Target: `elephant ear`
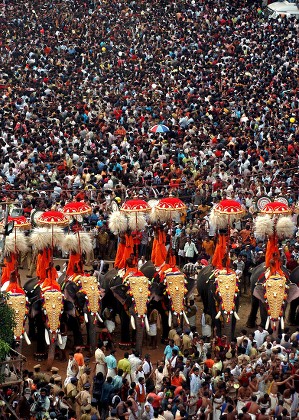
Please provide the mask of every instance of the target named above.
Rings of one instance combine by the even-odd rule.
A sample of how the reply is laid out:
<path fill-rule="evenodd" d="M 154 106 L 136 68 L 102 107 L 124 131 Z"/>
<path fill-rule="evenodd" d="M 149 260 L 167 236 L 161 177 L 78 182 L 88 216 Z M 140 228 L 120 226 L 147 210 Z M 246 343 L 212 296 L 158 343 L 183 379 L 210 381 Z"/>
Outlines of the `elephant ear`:
<path fill-rule="evenodd" d="M 140 270 L 147 278 L 152 279 L 156 273 L 157 273 L 156 268 L 152 262 L 153 261 L 147 261 L 140 269 Z"/>
<path fill-rule="evenodd" d="M 128 304 L 128 302 L 130 306 L 131 299 L 127 294 L 127 292 L 128 288 L 122 284 L 120 285 L 119 285 L 111 287 L 111 290 L 116 299 L 123 305 Z"/>
<path fill-rule="evenodd" d="M 150 295 L 150 300 L 160 301 L 162 299 L 164 291 L 165 291 L 165 286 L 163 283 L 153 282 L 152 283 L 150 287 L 151 297 Z"/>
<path fill-rule="evenodd" d="M 299 288 L 296 284 L 292 283 L 289 286 L 287 301 L 288 303 L 298 298 L 299 296 Z"/>
<path fill-rule="evenodd" d="M 265 303 L 265 299 L 264 296 L 265 292 L 264 288 L 262 284 L 257 284 L 254 289 L 253 294 L 255 297 L 264 303 Z"/>
<path fill-rule="evenodd" d="M 186 286 L 187 290 L 186 296 L 187 298 L 191 295 L 192 295 L 196 286 L 196 282 L 197 282 L 196 280 L 190 277 L 187 277 L 187 282 L 185 286 Z"/>
<path fill-rule="evenodd" d="M 71 301 L 65 300 L 64 301 L 64 310 L 63 308 L 64 313 L 66 313 L 71 316 L 75 317 L 76 313 L 75 311 L 75 307 L 74 305 Z"/>

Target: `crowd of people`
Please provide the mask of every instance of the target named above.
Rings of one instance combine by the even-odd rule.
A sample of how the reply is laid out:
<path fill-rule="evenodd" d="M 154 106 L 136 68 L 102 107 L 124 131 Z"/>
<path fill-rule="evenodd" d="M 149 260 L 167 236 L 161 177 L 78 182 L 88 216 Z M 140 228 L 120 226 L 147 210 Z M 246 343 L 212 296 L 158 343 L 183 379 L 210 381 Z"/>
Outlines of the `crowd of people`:
<path fill-rule="evenodd" d="M 260 2 L 247 0 L 182 0 L 170 2 L 163 0 L 73 0 L 33 1 L 5 0 L 0 6 L 0 142 L 3 152 L 0 156 L 0 202 L 14 203 L 28 217 L 47 209 L 61 209 L 70 199 L 84 200 L 92 206 L 93 212 L 85 221 L 93 236 L 93 258 L 103 260 L 114 259 L 118 240 L 108 227 L 108 214 L 128 198 L 136 196 L 151 199 L 166 197 L 171 194 L 182 199 L 188 208 L 185 216 L 166 229 L 166 242 L 176 255 L 178 264 L 188 274 L 209 263 L 215 248 L 213 227 L 209 222 L 209 211 L 220 199 L 233 198 L 246 207 L 247 215 L 230 230 L 231 260 L 245 288 L 252 268 L 264 259 L 264 243 L 256 240 L 252 232 L 253 220 L 259 209 L 258 199 L 282 197 L 291 206 L 297 205 L 299 186 L 298 156 L 299 152 L 298 20 L 283 16 L 269 20 Z M 66 373 L 53 368 L 51 378 L 40 371 L 40 366 L 36 365 L 33 372 L 24 371 L 24 391 L 21 395 L 19 386 L 5 388 L 3 396 L 15 413 L 1 401 L 0 418 L 52 419 L 164 419 L 263 420 L 296 418 L 299 404 L 298 330 L 292 335 L 288 329 L 278 338 L 261 327 L 251 333 L 245 331 L 231 342 L 214 334 L 208 318 L 194 324 L 195 329 L 172 327 L 164 353 L 157 364 L 151 362 L 151 354 L 141 355 L 135 351 L 123 354 L 113 346 L 108 350 L 101 341 L 95 354 L 96 366 L 78 350 L 69 354 Z M 281 254 L 288 269 L 293 270 L 299 262 L 299 244 L 295 236 L 281 246 Z M 150 259 L 154 228 L 148 226 L 140 237 L 135 237 L 141 264 Z M 170 129 L 165 133 L 152 133 L 151 127 L 162 123 Z"/>
<path fill-rule="evenodd" d="M 52 367 L 51 374 L 42 373 L 40 364 L 35 365 L 33 372 L 23 371 L 24 391 L 22 397 L 17 386 L 5 390 L 5 397 L 20 418 L 25 420 L 50 418 L 60 420 L 75 419 L 90 420 L 105 419 L 150 420 L 154 419 L 167 420 L 199 419 L 228 420 L 268 420 L 272 419 L 285 420 L 298 418 L 299 406 L 299 366 L 298 349 L 299 327 L 292 335 L 287 327 L 284 333 L 275 338 L 271 335 L 273 331 L 266 331 L 260 326 L 253 332 L 242 330 L 239 337 L 229 342 L 226 336 L 218 337 L 203 336 L 197 332 L 175 326 L 169 332 L 169 341 L 164 350 L 163 355 L 156 363 L 152 363 L 150 353 L 141 356 L 137 351 L 123 352 L 113 347 L 108 350 L 100 340 L 93 359 L 83 356 L 81 347 L 69 353 L 66 372 L 59 372 L 58 368 Z M 1 404 L 1 419 L 17 418 Z"/>

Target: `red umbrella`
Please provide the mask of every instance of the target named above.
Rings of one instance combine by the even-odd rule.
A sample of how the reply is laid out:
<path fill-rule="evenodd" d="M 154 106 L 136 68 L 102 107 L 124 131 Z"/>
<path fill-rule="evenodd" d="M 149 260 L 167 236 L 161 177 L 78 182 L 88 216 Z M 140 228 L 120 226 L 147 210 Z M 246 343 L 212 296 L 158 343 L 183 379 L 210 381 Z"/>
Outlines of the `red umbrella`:
<path fill-rule="evenodd" d="M 30 229 L 31 227 L 31 223 L 23 216 L 14 217 L 8 216 L 7 222 L 14 222 L 14 228 L 23 229 Z M 3 225 L 3 220 L 0 224 L 1 225 Z"/>
<path fill-rule="evenodd" d="M 70 202 L 64 206 L 62 211 L 65 215 L 70 216 L 76 216 L 80 215 L 89 214 L 93 211 L 92 210 L 91 206 L 90 206 L 84 202 Z"/>
<path fill-rule="evenodd" d="M 276 201 L 275 201 L 267 204 L 265 206 L 260 212 L 264 214 L 275 215 L 289 214 L 293 211 L 284 203 Z"/>
<path fill-rule="evenodd" d="M 121 212 L 130 214 L 131 213 L 147 213 L 151 211 L 151 208 L 147 202 L 141 199 L 132 199 L 127 201 L 121 206 L 120 210 Z"/>
<path fill-rule="evenodd" d="M 242 206 L 238 201 L 230 199 L 224 199 L 226 200 L 222 200 L 217 204 L 216 204 L 214 208 L 214 211 L 217 215 L 217 213 L 221 215 L 238 215 L 242 216 L 245 212 L 244 208 Z"/>
<path fill-rule="evenodd" d="M 160 220 L 164 220 L 164 221 L 172 219 L 175 213 L 180 212 L 185 212 L 187 207 L 186 206 L 183 201 L 178 198 L 174 197 L 170 197 L 166 198 L 160 199 L 154 210 L 156 214 L 156 215 Z"/>
<path fill-rule="evenodd" d="M 66 217 L 62 212 L 54 211 L 45 211 L 47 212 L 43 212 L 37 220 L 37 224 L 41 225 L 42 226 L 66 226 L 69 224 L 69 220 Z"/>

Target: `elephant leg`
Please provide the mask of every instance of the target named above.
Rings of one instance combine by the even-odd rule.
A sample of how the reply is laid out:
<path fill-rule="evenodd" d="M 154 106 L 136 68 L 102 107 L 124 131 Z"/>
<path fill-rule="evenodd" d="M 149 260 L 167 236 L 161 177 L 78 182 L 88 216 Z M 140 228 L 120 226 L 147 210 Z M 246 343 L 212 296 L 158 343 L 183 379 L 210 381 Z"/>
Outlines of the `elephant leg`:
<path fill-rule="evenodd" d="M 94 354 L 95 350 L 96 350 L 97 338 L 96 330 L 97 322 L 95 322 L 95 317 L 90 315 L 90 312 L 88 312 L 88 322 L 86 326 L 87 331 L 87 335 L 89 339 L 89 343 L 90 349 L 91 354 Z"/>
<path fill-rule="evenodd" d="M 29 316 L 28 319 L 28 326 L 29 328 L 28 333 L 29 337 L 31 340 L 35 340 L 37 337 L 36 331 L 35 318 L 33 318 Z"/>
<path fill-rule="evenodd" d="M 35 319 L 35 323 L 37 330 L 37 338 L 38 336 L 37 342 L 37 346 L 36 350 L 37 354 L 41 354 L 46 352 L 45 332 L 45 325 L 42 314 L 40 313 L 36 315 Z"/>
<path fill-rule="evenodd" d="M 297 308 L 299 304 L 299 298 L 297 298 L 290 302 L 289 308 L 288 321 L 289 325 L 298 325 L 298 317 Z"/>
<path fill-rule="evenodd" d="M 262 327 L 265 327 L 267 320 L 268 316 L 266 306 L 263 302 L 260 302 L 260 311 L 261 323 Z"/>
<path fill-rule="evenodd" d="M 74 346 L 79 346 L 83 344 L 83 337 L 80 328 L 79 322 L 77 318 L 72 316 L 69 316 L 67 319 L 67 325 L 68 329 L 72 331 L 73 333 Z"/>
<path fill-rule="evenodd" d="M 259 308 L 259 299 L 257 298 L 252 294 L 251 299 L 251 310 L 247 320 L 246 326 L 249 328 L 255 328 L 256 324 L 257 315 Z"/>
<path fill-rule="evenodd" d="M 170 329 L 169 326 L 168 321 L 168 317 L 165 311 L 162 307 L 162 304 L 161 307 L 159 311 L 161 317 L 162 333 L 161 342 L 163 343 L 167 342 L 168 338 L 168 334 Z"/>
<path fill-rule="evenodd" d="M 136 340 L 135 349 L 141 354 L 142 354 L 142 350 L 143 340 L 145 328 L 140 317 L 135 316 L 134 319 L 135 319 L 136 333 Z"/>

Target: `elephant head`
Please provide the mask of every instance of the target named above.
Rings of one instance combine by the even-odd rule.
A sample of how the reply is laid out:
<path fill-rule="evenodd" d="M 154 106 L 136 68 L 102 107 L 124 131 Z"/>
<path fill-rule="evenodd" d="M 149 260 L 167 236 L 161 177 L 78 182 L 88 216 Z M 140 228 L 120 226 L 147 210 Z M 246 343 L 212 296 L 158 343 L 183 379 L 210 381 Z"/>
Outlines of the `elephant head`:
<path fill-rule="evenodd" d="M 257 283 L 254 292 L 254 296 L 256 297 L 266 304 L 267 310 L 267 315 L 268 315 L 265 328 L 267 329 L 270 324 L 276 331 L 276 323 L 280 323 L 282 329 L 284 329 L 284 322 L 283 317 L 285 309 L 286 303 L 294 300 L 299 297 L 299 289 L 297 285 L 289 282 L 286 276 L 278 274 L 272 275 L 266 273 L 265 280 L 261 283 Z"/>
<path fill-rule="evenodd" d="M 232 272 L 228 272 L 224 269 L 225 270 L 219 270 L 215 274 L 215 278 L 216 292 L 219 297 L 219 310 L 216 316 L 216 319 L 219 319 L 222 313 L 226 316 L 228 322 L 232 313 L 238 321 L 240 319 L 235 310 L 237 293 L 239 292 L 238 285 L 238 279 L 236 273 Z"/>
<path fill-rule="evenodd" d="M 53 334 L 52 338 L 55 342 L 56 334 L 58 334 L 58 339 L 61 340 L 59 333 L 60 323 L 60 319 L 63 312 L 63 308 L 64 304 L 63 299 L 63 295 L 61 291 L 54 289 L 52 290 L 48 290 L 42 293 L 42 297 L 43 301 L 42 306 L 47 319 L 47 324 L 49 331 Z M 45 339 L 47 344 L 50 345 L 50 341 L 49 334 L 47 328 L 45 330 Z"/>
<path fill-rule="evenodd" d="M 96 277 L 92 276 L 78 276 L 74 281 L 79 287 L 79 292 L 83 293 L 85 296 L 87 308 L 91 315 L 98 318 L 100 322 L 103 322 L 99 314 L 100 302 L 101 297 L 100 288 Z M 85 320 L 89 319 L 86 315 Z"/>
<path fill-rule="evenodd" d="M 25 294 L 21 293 L 9 293 L 7 303 L 13 310 L 15 315 L 15 322 L 16 324 L 14 328 L 14 335 L 16 340 L 21 339 L 23 335 L 28 345 L 32 344 L 31 343 L 24 328 L 25 324 L 26 317 L 28 313 L 28 306 Z"/>
<path fill-rule="evenodd" d="M 171 309 L 169 312 L 169 326 L 171 326 L 171 317 L 172 311 L 176 315 L 184 315 L 185 320 L 188 325 L 189 323 L 188 319 L 184 311 L 184 306 L 185 296 L 187 292 L 187 288 L 185 286 L 187 282 L 185 278 L 184 274 L 174 269 L 168 269 L 163 274 L 164 279 L 164 283 L 166 287 L 166 292 L 168 296 L 170 301 Z M 179 323 L 179 317 L 178 320 Z"/>
<path fill-rule="evenodd" d="M 128 288 L 128 293 L 132 298 L 135 313 L 136 313 L 137 317 L 142 319 L 142 321 L 144 320 L 147 331 L 149 331 L 149 325 L 147 315 L 147 305 L 149 300 L 150 292 L 150 282 L 148 278 L 144 276 L 142 272 L 137 272 L 126 277 L 123 282 Z M 135 321 L 133 316 L 131 316 L 131 323 L 133 328 L 136 329 Z"/>

